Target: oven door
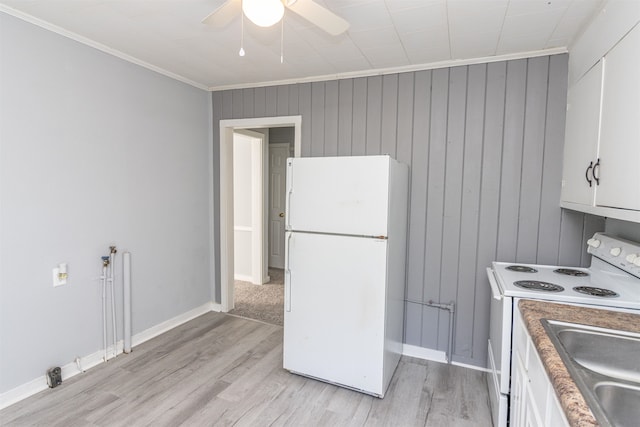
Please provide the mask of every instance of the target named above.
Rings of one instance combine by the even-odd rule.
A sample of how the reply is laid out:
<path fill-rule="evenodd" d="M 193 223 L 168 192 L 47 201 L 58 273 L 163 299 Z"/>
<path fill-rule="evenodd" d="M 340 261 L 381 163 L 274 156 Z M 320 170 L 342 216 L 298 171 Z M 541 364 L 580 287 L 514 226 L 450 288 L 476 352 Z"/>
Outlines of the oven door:
<path fill-rule="evenodd" d="M 511 341 L 513 306 L 513 298 L 505 296 L 491 268 L 487 268 L 487 274 L 492 292 L 490 308 L 490 330 L 488 346 L 488 362 L 490 371 L 488 377 L 493 419 L 496 426 L 502 426 L 506 424 L 510 378 L 511 354 Z"/>

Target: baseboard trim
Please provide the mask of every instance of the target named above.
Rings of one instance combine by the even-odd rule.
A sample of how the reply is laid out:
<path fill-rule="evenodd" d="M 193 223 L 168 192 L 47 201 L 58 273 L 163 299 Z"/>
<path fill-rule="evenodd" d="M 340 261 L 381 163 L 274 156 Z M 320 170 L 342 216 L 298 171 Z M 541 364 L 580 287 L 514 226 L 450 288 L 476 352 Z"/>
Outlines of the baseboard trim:
<path fill-rule="evenodd" d="M 209 302 L 166 321 L 151 327 L 137 334 L 132 337 L 132 347 L 139 345 L 159 335 L 172 329 L 197 317 L 213 310 L 213 303 Z"/>
<path fill-rule="evenodd" d="M 145 330 L 137 334 L 132 337 L 132 348 L 197 317 L 212 311 L 221 312 L 221 305 L 216 303 L 209 302 L 152 327 Z M 0 394 L 0 410 L 20 401 L 48 388 L 46 377 L 47 376 L 43 375 L 19 386 Z M 103 348 L 86 356 L 78 357 L 78 363 L 74 360 L 61 367 L 63 381 L 83 372 L 104 362 L 104 358 L 105 352 Z M 123 341 L 121 340 L 116 343 L 116 350 L 114 356 L 114 349 L 112 345 L 107 348 L 107 362 L 117 355 L 123 353 Z"/>
<path fill-rule="evenodd" d="M 446 352 L 411 345 L 407 344 L 403 344 L 403 348 L 402 355 L 421 359 L 443 363 L 448 363 Z M 484 372 L 490 372 L 490 369 L 474 365 L 453 361 L 450 363 L 452 365 Z"/>
<path fill-rule="evenodd" d="M 251 276 L 240 274 L 235 274 L 234 276 L 234 280 L 247 282 L 252 283 L 253 283 L 253 277 Z"/>
<path fill-rule="evenodd" d="M 427 360 L 443 363 L 447 363 L 446 352 L 426 348 L 407 344 L 403 344 L 402 355 Z"/>
<path fill-rule="evenodd" d="M 454 361 L 450 364 L 457 366 L 465 368 L 479 371 L 484 372 L 491 372 L 491 370 L 490 369 L 474 365 L 457 362 Z"/>

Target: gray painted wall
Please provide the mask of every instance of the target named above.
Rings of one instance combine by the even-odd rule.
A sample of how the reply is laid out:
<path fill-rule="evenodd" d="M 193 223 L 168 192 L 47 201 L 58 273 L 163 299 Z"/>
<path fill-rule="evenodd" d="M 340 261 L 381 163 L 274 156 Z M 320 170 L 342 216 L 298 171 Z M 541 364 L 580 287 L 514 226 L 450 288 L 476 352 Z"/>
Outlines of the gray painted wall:
<path fill-rule="evenodd" d="M 610 234 L 616 236 L 629 240 L 640 242 L 640 224 L 621 220 L 607 218 L 605 226 L 605 232 Z"/>
<path fill-rule="evenodd" d="M 585 238 L 604 227 L 605 220 L 559 209 L 567 80 L 567 55 L 554 56 L 371 77 L 278 86 L 219 91 L 212 93 L 214 128 L 218 130 L 218 120 L 293 115 L 302 115 L 302 155 L 308 156 L 363 155 L 387 153 L 410 165 L 411 176 L 405 340 L 408 344 L 446 351 L 448 339 L 448 313 L 422 305 L 426 301 L 456 302 L 454 361 L 485 366 L 490 291 L 484 270 L 493 260 L 574 265 L 587 265 L 589 260 L 584 248 Z M 218 148 L 219 134 L 214 131 L 214 150 Z"/>
<path fill-rule="evenodd" d="M 4 14 L 0 15 L 0 394 L 43 375 L 48 367 L 70 363 L 78 356 L 86 356 L 102 348 L 101 292 L 97 278 L 101 271 L 100 256 L 107 254 L 110 243 L 132 252 L 133 278 L 133 328 L 135 334 L 210 301 L 209 188 L 208 156 L 212 129 L 210 95 L 201 91 Z M 69 284 L 52 288 L 52 269 L 60 262 L 68 262 Z"/>

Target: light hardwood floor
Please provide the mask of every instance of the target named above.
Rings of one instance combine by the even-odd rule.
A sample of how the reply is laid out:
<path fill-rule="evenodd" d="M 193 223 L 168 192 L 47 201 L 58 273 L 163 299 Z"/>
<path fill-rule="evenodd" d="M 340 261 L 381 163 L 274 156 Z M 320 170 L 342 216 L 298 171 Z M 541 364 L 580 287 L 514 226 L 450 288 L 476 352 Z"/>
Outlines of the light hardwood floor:
<path fill-rule="evenodd" d="M 459 367 L 403 357 L 384 398 L 380 399 L 328 384 L 291 374 L 282 369 L 282 327 L 276 326 L 218 313 L 208 313 L 136 347 L 131 354 L 121 356 L 65 381 L 55 389 L 49 389 L 0 411 L 0 424 L 10 426 L 232 426 L 491 426 L 484 373 Z"/>

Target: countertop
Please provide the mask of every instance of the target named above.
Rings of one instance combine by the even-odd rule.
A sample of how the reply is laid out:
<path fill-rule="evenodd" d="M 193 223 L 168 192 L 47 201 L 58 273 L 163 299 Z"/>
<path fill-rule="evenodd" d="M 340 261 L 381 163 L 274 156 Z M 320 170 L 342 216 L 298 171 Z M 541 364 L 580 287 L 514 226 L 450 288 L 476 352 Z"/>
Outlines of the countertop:
<path fill-rule="evenodd" d="M 540 321 L 542 319 L 555 320 L 618 330 L 640 333 L 640 315 L 636 314 L 626 313 L 546 302 L 530 300 L 520 300 L 518 306 L 523 318 L 526 327 L 535 345 L 537 351 L 551 381 L 569 423 L 573 426 L 598 426 L 599 424 L 596 420 L 548 336 Z"/>

